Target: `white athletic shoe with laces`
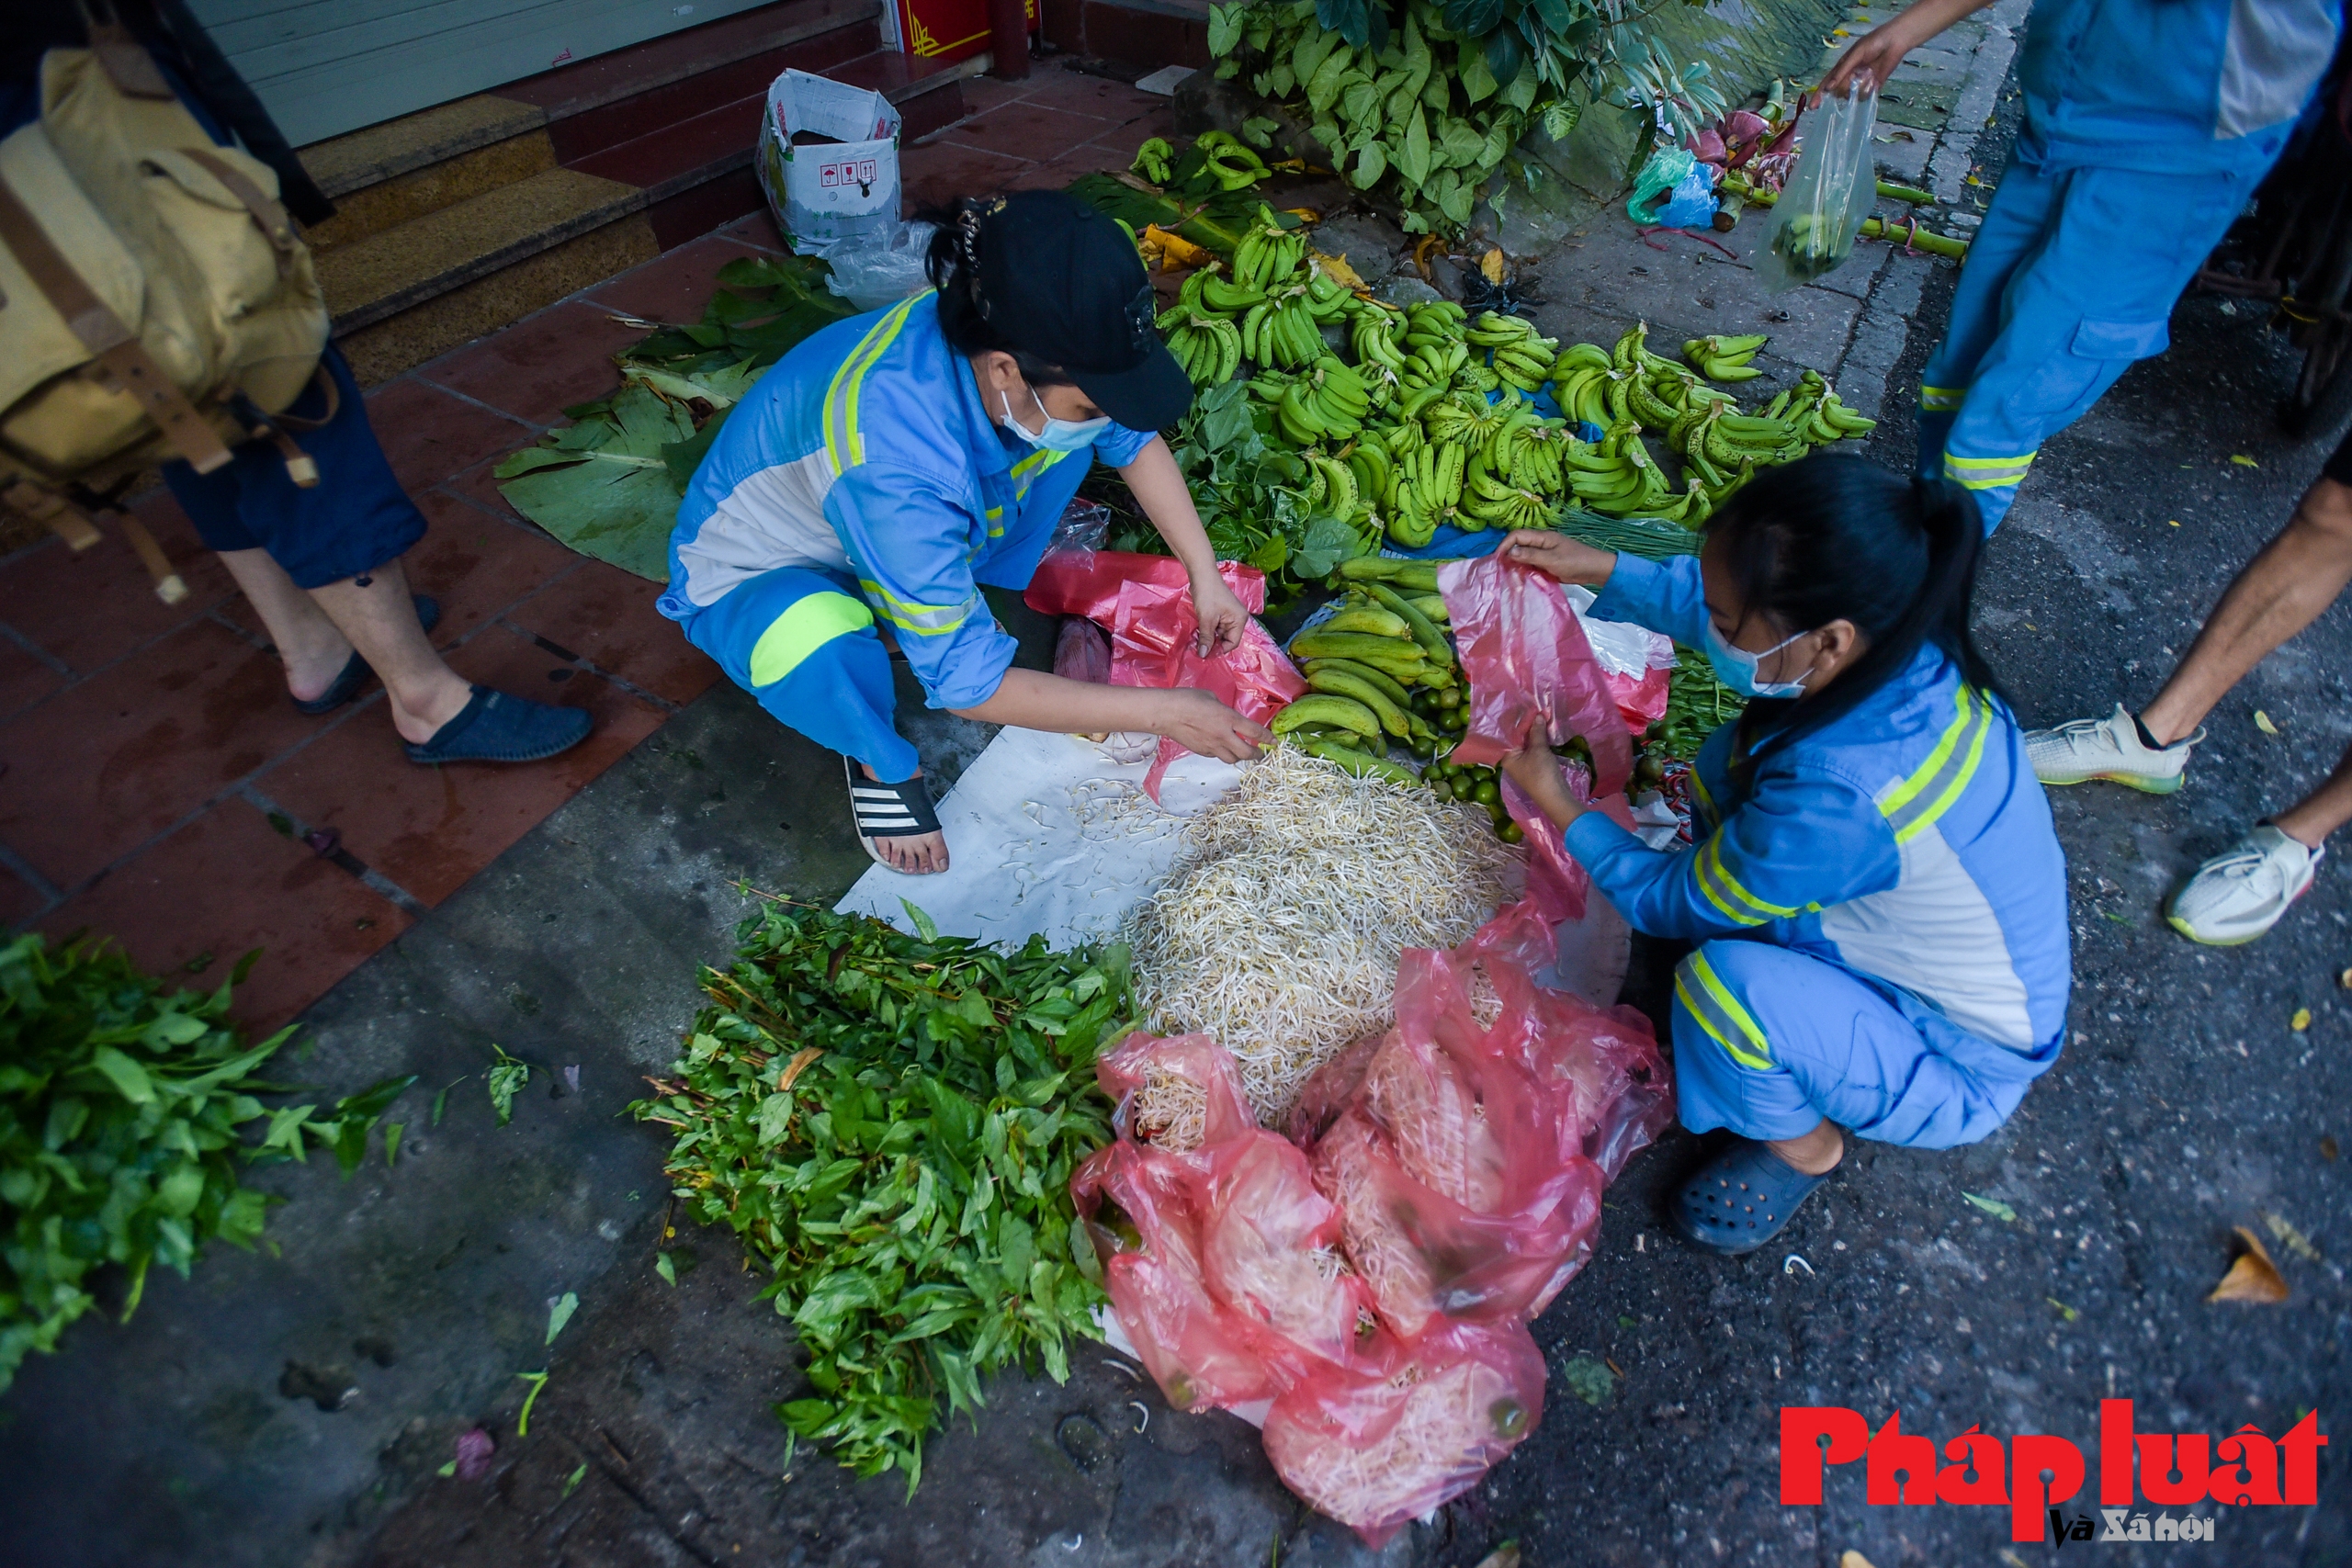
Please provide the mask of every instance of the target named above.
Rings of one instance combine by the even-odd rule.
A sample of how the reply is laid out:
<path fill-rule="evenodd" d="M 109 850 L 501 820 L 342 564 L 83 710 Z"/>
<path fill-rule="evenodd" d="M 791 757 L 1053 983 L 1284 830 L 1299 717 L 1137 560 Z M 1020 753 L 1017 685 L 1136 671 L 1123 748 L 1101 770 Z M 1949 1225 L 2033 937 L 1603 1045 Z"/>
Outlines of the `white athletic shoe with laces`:
<path fill-rule="evenodd" d="M 2064 785 L 2097 780 L 2115 782 L 2148 793 L 2165 795 L 2177 792 L 2182 785 L 2186 763 L 2193 747 L 2206 739 L 2204 728 L 2170 746 L 2152 750 L 2142 741 L 2134 716 L 2119 702 L 2111 716 L 2075 721 L 2050 729 L 2029 731 L 2023 738 L 2029 761 L 2039 781 L 2049 785 Z"/>
<path fill-rule="evenodd" d="M 2311 886 L 2325 850 L 2307 848 L 2270 824 L 2258 825 L 2229 851 L 2205 862 L 2173 898 L 2166 918 L 2182 935 L 2205 945 L 2226 946 L 2248 942 L 2269 930 Z"/>

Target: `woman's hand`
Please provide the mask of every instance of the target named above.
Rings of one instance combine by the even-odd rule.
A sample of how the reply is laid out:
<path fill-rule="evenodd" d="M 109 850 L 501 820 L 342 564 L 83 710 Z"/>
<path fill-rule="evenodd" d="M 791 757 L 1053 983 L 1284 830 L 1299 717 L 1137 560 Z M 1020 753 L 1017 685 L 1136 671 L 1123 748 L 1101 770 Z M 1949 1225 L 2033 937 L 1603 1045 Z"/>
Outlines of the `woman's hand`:
<path fill-rule="evenodd" d="M 1521 750 L 1505 756 L 1498 769 L 1521 787 L 1550 821 L 1563 829 L 1589 808 L 1576 798 L 1568 788 L 1558 761 L 1546 745 L 1541 718 L 1533 720 Z"/>
<path fill-rule="evenodd" d="M 1855 77 L 1867 76 L 1876 89 L 1883 89 L 1905 57 L 1962 18 L 1989 4 L 1991 0 L 1921 0 L 1871 30 L 1852 44 L 1806 102 L 1816 106 L 1824 96 L 1841 95 Z"/>
<path fill-rule="evenodd" d="M 1191 594 L 1199 623 L 1196 649 L 1204 657 L 1216 657 L 1239 648 L 1250 619 L 1249 612 L 1213 566 L 1191 573 Z"/>
<path fill-rule="evenodd" d="M 1566 536 L 1540 529 L 1510 533 L 1500 548 L 1506 559 L 1541 570 L 1561 581 L 1599 589 L 1606 583 L 1615 566 L 1615 552 L 1598 548 Z"/>
<path fill-rule="evenodd" d="M 1264 727 L 1228 707 L 1206 692 L 1180 688 L 1159 694 L 1163 704 L 1152 728 L 1193 751 L 1232 763 L 1254 759 L 1273 738 Z"/>

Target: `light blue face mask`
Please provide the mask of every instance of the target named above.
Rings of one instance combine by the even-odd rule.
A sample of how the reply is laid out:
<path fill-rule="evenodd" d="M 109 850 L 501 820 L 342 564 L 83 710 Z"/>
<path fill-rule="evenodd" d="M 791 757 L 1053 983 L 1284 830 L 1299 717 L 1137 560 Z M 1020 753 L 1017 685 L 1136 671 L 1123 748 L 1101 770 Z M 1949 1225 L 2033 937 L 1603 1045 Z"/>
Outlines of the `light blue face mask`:
<path fill-rule="evenodd" d="M 1705 652 L 1717 678 L 1733 691 L 1753 698 L 1792 698 L 1804 694 L 1804 681 L 1768 682 L 1758 679 L 1760 660 L 1785 648 L 1809 633 L 1800 632 L 1760 652 L 1751 652 L 1728 646 L 1710 619 L 1706 631 Z"/>
<path fill-rule="evenodd" d="M 999 392 L 1005 424 L 1022 439 L 1036 449 L 1073 453 L 1091 446 L 1098 435 L 1113 423 L 1107 416 L 1081 422 L 1066 421 L 1051 416 L 1032 387 L 1031 397 L 1044 421 L 1042 429 L 1033 434 L 1012 416 L 1006 393 Z"/>

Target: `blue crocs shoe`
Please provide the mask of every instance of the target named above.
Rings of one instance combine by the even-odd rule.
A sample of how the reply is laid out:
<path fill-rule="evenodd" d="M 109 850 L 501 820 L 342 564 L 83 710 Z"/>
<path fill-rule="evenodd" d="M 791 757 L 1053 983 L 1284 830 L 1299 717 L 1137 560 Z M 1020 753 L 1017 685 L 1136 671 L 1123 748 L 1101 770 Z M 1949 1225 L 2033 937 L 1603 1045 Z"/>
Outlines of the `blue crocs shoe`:
<path fill-rule="evenodd" d="M 1669 1204 L 1668 1217 L 1676 1232 L 1697 1247 L 1722 1256 L 1737 1256 L 1758 1248 L 1781 1231 L 1804 1200 L 1828 1179 L 1795 1170 L 1761 1142 L 1736 1137 L 1724 1151 L 1686 1178 Z"/>
<path fill-rule="evenodd" d="M 528 762 L 554 756 L 584 740 L 593 727 L 590 716 L 582 710 L 550 705 L 476 685 L 469 703 L 424 744 L 405 743 L 404 751 L 411 761 L 429 765 L 459 761 Z"/>

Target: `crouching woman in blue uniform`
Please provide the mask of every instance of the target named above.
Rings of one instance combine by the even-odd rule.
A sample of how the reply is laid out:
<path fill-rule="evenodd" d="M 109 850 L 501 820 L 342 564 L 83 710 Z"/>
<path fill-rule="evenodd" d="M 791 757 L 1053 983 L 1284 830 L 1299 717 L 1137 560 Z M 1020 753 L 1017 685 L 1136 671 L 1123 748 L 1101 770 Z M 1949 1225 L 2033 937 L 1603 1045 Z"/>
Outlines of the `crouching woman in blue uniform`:
<path fill-rule="evenodd" d="M 1554 822 L 1599 889 L 1638 931 L 1699 944 L 1677 967 L 1671 1024 L 1681 1120 L 1694 1133 L 1725 1126 L 1737 1136 L 1678 1187 L 1669 1207 L 1677 1230 L 1703 1249 L 1736 1255 L 1766 1243 L 1843 1157 L 1841 1131 L 1904 1146 L 1939 1148 L 1981 1140 L 2001 1125 L 2060 1052 L 2070 982 L 2064 861 L 2015 721 L 1967 629 L 1982 529 L 1971 497 L 1950 480 L 1903 478 L 1853 458 L 1818 456 L 1761 474 L 1713 517 L 1702 555 L 1657 564 L 1547 534 L 1515 534 L 1505 546 L 1514 559 L 1600 592 L 1594 616 L 1639 624 L 1704 649 L 1722 680 L 1753 698 L 1742 717 L 1708 739 L 1692 769 L 1696 848 L 1660 853 L 1570 796 L 1546 750 L 1531 748 L 1504 765 Z"/>
<path fill-rule="evenodd" d="M 671 543 L 671 581 L 658 606 L 778 720 L 844 757 L 854 827 L 869 855 L 903 873 L 944 871 L 948 854 L 913 747 L 899 735 L 885 627 L 934 707 L 991 723 L 1067 731 L 1149 731 L 1231 762 L 1254 756 L 1268 732 L 1204 693 L 1094 685 L 1012 666 L 1016 646 L 989 613 L 979 587 L 1025 588 L 1066 506 L 1096 457 L 1120 471 L 1146 515 L 1187 570 L 1204 655 L 1238 646 L 1249 615 L 1216 571 L 1214 553 L 1160 429 L 1188 411 L 1193 389 L 1155 332 L 1153 294 L 1133 245 L 1109 218 L 1058 192 L 1029 192 L 959 206 L 935 236 L 928 263 L 933 290 L 814 333 L 767 372 L 725 423 L 690 483 Z"/>

